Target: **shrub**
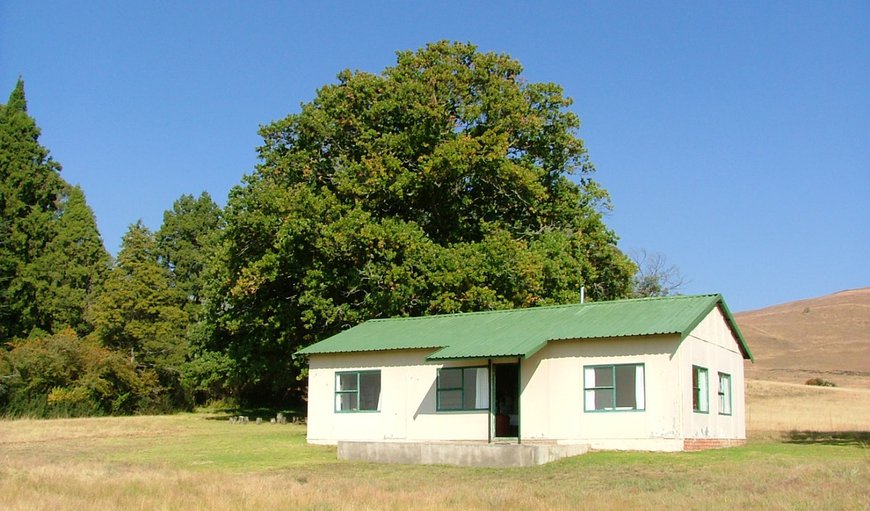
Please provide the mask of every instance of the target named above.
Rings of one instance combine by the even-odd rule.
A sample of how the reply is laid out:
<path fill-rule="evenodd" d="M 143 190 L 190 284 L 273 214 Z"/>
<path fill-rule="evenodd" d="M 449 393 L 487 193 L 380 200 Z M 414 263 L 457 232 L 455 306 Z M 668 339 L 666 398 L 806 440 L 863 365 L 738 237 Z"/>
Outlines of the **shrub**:
<path fill-rule="evenodd" d="M 0 416 L 41 418 L 85 416 L 119 413 L 136 413 L 142 402 L 154 399 L 160 388 L 156 380 L 138 372 L 131 361 L 121 354 L 105 348 L 92 338 L 79 338 L 74 331 L 68 329 L 50 336 L 36 337 L 11 343 L 9 351 L 0 355 Z"/>
<path fill-rule="evenodd" d="M 233 375 L 235 368 L 234 361 L 225 354 L 211 351 L 203 351 L 194 355 L 183 367 L 182 383 L 192 391 L 195 403 L 201 405 L 211 400 L 233 400 L 235 388 Z"/>
<path fill-rule="evenodd" d="M 807 385 L 813 386 L 830 387 L 835 387 L 837 386 L 834 382 L 817 377 L 809 379 L 804 383 Z"/>

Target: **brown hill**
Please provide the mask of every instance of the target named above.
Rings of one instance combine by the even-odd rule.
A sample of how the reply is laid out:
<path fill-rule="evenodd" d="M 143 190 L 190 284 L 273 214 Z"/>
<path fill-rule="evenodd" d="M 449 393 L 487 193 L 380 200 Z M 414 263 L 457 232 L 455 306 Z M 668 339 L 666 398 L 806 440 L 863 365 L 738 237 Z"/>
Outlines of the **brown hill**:
<path fill-rule="evenodd" d="M 870 288 L 862 288 L 811 299 L 796 301 L 752 311 L 735 314 L 735 318 L 755 357 L 755 363 L 746 363 L 746 378 L 797 383 L 803 383 L 810 378 L 820 378 L 834 382 L 839 386 L 870 388 Z"/>

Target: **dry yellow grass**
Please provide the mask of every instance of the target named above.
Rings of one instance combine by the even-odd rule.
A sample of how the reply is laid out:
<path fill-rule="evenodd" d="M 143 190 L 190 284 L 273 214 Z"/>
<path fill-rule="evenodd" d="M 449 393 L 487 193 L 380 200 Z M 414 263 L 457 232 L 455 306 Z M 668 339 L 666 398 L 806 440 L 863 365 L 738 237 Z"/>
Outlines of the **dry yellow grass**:
<path fill-rule="evenodd" d="M 304 444 L 304 427 L 293 425 L 235 425 L 198 415 L 0 422 L 0 507 L 3 511 L 36 510 L 138 510 L 405 509 L 729 509 L 867 509 L 870 505 L 866 488 L 870 486 L 870 458 L 866 447 L 836 440 L 803 444 L 768 438 L 749 442 L 748 447 L 696 453 L 632 453 L 597 452 L 547 465 L 524 469 L 475 469 L 458 467 L 377 465 L 336 461 L 334 448 Z M 862 395 L 752 381 L 750 385 L 750 407 L 762 406 L 750 425 L 768 426 L 769 405 L 786 406 L 794 400 L 816 403 L 830 398 Z M 802 414 L 786 429 L 804 429 L 822 424 Z"/>
<path fill-rule="evenodd" d="M 810 430 L 823 432 L 842 431 L 857 431 L 870 432 L 870 390 L 866 389 L 821 387 L 755 380 L 747 380 L 746 385 L 747 407 L 747 426 L 750 436 L 755 432 L 782 432 Z"/>

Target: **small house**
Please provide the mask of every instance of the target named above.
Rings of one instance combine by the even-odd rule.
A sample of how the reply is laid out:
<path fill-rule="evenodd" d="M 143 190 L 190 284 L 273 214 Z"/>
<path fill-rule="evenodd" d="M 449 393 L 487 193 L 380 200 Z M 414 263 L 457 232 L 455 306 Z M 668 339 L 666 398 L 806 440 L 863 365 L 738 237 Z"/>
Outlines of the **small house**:
<path fill-rule="evenodd" d="M 745 442 L 744 361 L 753 357 L 721 295 L 699 295 L 623 300 L 509 310 L 370 320 L 299 351 L 309 357 L 308 410 L 308 442 L 333 445 L 341 441 L 521 443 L 560 445 L 582 444 L 599 449 L 678 451 L 737 445 Z"/>

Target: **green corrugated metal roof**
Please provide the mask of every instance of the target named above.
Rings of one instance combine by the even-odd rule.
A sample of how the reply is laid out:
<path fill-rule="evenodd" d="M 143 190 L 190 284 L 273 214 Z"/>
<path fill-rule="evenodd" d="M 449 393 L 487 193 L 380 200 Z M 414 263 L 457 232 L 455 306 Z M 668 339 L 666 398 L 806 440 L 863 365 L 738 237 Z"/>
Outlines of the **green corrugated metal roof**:
<path fill-rule="evenodd" d="M 431 360 L 469 358 L 529 357 L 551 341 L 570 339 L 589 339 L 666 334 L 686 335 L 715 307 L 719 306 L 739 342 L 744 358 L 751 359 L 752 355 L 721 295 L 698 295 L 596 302 L 581 304 L 418 317 L 371 320 L 301 350 L 298 354 L 319 354 L 418 348 L 430 348 L 438 350 L 426 357 Z"/>

